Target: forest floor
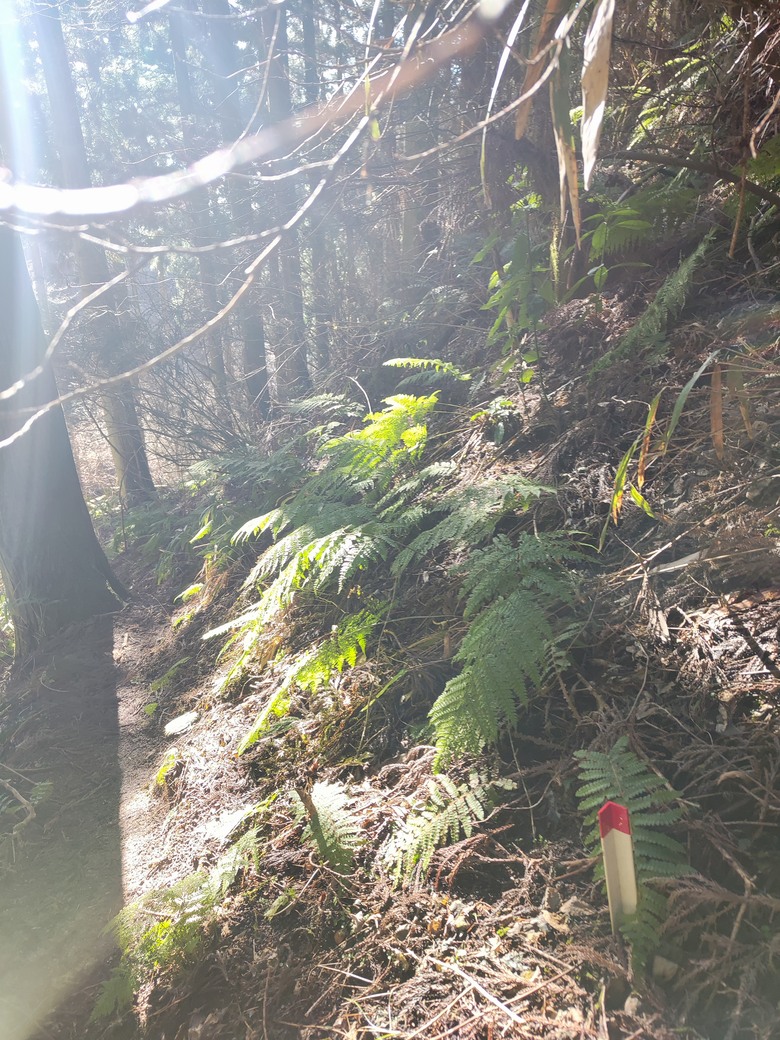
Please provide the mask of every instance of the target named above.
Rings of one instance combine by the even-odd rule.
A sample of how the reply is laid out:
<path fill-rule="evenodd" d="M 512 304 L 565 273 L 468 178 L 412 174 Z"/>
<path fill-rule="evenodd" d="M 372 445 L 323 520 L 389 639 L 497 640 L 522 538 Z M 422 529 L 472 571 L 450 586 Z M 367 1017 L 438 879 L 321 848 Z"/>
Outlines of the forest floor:
<path fill-rule="evenodd" d="M 409 706 L 398 703 L 371 736 L 372 756 L 361 754 L 366 715 L 344 709 L 329 732 L 267 755 L 236 757 L 235 748 L 265 695 L 261 686 L 238 699 L 217 694 L 217 647 L 200 637 L 230 611 L 245 572 L 227 573 L 216 583 L 202 615 L 184 623 L 175 597 L 193 576 L 191 562 L 158 587 L 152 564 L 131 546 L 115 562 L 135 598 L 120 614 L 66 634 L 27 675 L 8 684 L 0 707 L 0 810 L 4 819 L 0 899 L 0 1034 L 3 1040 L 244 1040 L 502 1037 L 764 1040 L 780 1035 L 777 1000 L 780 962 L 780 733 L 778 729 L 780 576 L 777 456 L 779 408 L 775 355 L 765 354 L 751 382 L 750 429 L 744 429 L 744 399 L 727 399 L 724 448 L 713 448 L 711 385 L 692 390 L 671 451 L 655 461 L 653 500 L 662 503 L 663 521 L 627 508 L 599 563 L 586 574 L 587 640 L 564 684 L 528 713 L 523 728 L 499 749 L 512 790 L 469 835 L 434 853 L 429 875 L 398 887 L 368 856 L 392 807 L 426 801 L 433 781 L 433 748 L 398 739 L 392 728 Z M 640 980 L 621 941 L 611 937 L 605 899 L 586 851 L 576 801 L 576 750 L 624 734 L 652 768 L 657 762 L 689 811 L 682 833 L 695 872 L 669 883 L 671 932 L 654 975 Z M 550 355 L 546 394 L 524 397 L 534 416 L 499 446 L 474 440 L 467 445 L 475 466 L 515 467 L 558 488 L 554 511 L 597 537 L 612 499 L 619 435 L 642 426 L 654 388 L 605 374 L 596 402 L 586 375 L 569 378 L 582 333 L 581 318 L 558 326 L 557 355 Z M 365 846 L 348 875 L 328 868 L 301 839 L 302 823 L 277 791 L 318 775 L 320 755 L 337 746 L 350 773 Z M 118 955 L 106 927 L 121 907 L 141 899 L 146 920 L 180 924 L 175 955 L 136 948 L 135 1009 L 89 1019 Z M 674 397 L 703 355 L 675 359 L 659 377 Z M 259 816 L 264 820 L 258 847 L 239 839 Z M 433 658 L 427 681 L 438 681 Z"/>

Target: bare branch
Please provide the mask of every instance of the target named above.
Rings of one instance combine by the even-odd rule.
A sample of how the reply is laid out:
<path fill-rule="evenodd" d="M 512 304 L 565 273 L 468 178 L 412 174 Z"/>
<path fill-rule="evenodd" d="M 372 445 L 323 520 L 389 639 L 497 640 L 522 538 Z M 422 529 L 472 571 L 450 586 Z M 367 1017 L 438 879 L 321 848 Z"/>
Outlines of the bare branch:
<path fill-rule="evenodd" d="M 293 149 L 331 124 L 344 123 L 361 112 L 366 115 L 387 101 L 423 82 L 441 66 L 472 49 L 478 41 L 481 31 L 476 17 L 469 17 L 462 25 L 419 47 L 412 57 L 405 52 L 399 64 L 374 76 L 361 77 L 362 90 L 354 90 L 345 98 L 336 98 L 259 132 L 226 148 L 213 151 L 184 170 L 109 186 L 79 189 L 60 189 L 10 182 L 8 171 L 0 182 L 0 211 L 22 213 L 32 217 L 85 218 L 127 214 L 146 205 L 158 206 L 215 182 L 238 168 L 268 157 L 282 149 Z"/>

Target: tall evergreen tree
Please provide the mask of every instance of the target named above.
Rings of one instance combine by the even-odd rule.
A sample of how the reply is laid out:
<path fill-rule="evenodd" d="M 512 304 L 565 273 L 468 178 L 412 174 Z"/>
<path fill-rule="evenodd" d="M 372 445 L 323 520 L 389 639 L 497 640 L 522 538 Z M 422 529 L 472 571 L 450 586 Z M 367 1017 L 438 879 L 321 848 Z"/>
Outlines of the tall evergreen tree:
<path fill-rule="evenodd" d="M 27 659 L 39 646 L 65 626 L 117 608 L 117 601 L 108 588 L 121 589 L 96 538 L 82 493 L 62 409 L 56 406 L 40 417 L 21 437 L 0 448 L 0 568 L 14 626 L 17 661 Z M 17 234 L 0 225 L 0 371 L 0 391 L 24 381 L 24 389 L 0 402 L 0 436 L 4 440 L 17 433 L 38 407 L 56 399 L 58 389 L 48 364 L 39 375 L 29 378 L 44 358 L 46 343 L 23 252 Z"/>
<path fill-rule="evenodd" d="M 51 108 L 54 140 L 60 157 L 65 188 L 82 188 L 91 186 L 91 176 L 81 124 L 80 114 L 57 3 L 34 8 L 33 16 Z M 125 504 L 132 505 L 149 499 L 155 492 L 131 384 L 126 383 L 114 391 L 103 395 L 102 402 L 109 443 L 116 471 L 119 494 Z M 109 374 L 117 374 L 126 364 L 126 350 L 129 339 L 128 324 L 122 317 L 118 294 L 114 292 L 103 298 L 99 318 L 100 355 L 96 364 Z M 76 257 L 84 296 L 112 278 L 104 251 L 93 244 L 76 238 Z"/>

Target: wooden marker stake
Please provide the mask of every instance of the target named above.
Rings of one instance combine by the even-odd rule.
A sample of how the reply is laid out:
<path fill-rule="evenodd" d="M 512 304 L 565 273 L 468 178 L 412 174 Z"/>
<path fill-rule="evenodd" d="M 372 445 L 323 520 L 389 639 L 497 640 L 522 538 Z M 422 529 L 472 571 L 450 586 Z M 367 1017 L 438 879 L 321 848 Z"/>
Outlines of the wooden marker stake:
<path fill-rule="evenodd" d="M 636 912 L 638 897 L 629 812 L 626 807 L 610 801 L 599 810 L 598 816 L 612 930 L 616 934 L 622 922 Z"/>

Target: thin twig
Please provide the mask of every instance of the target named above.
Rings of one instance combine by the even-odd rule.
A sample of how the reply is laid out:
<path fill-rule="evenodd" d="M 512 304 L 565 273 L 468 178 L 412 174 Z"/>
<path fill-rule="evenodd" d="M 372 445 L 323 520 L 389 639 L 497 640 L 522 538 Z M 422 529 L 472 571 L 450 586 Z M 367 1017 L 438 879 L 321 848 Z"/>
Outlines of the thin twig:
<path fill-rule="evenodd" d="M 27 816 L 22 820 L 16 823 L 12 830 L 12 834 L 15 835 L 32 821 L 36 816 L 35 808 L 31 802 L 27 799 L 14 787 L 7 781 L 0 778 L 0 786 L 4 787 L 19 803 L 25 809 Z"/>

